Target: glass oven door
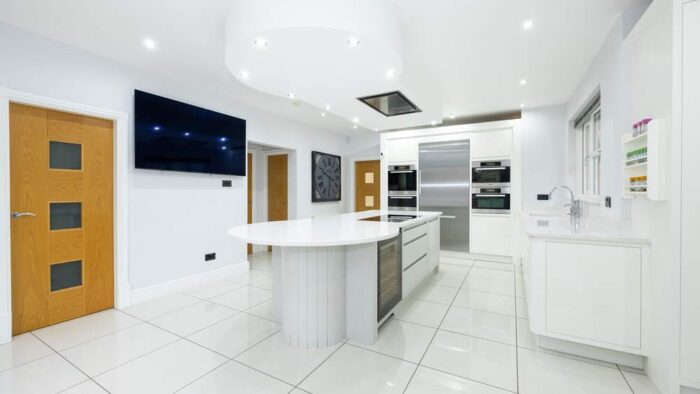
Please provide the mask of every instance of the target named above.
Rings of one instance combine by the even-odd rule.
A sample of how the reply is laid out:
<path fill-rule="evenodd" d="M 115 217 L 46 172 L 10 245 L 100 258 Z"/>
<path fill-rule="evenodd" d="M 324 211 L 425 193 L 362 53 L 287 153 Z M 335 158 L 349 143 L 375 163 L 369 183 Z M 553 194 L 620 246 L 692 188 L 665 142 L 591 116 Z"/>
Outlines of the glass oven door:
<path fill-rule="evenodd" d="M 474 213 L 486 213 L 503 214 L 510 213 L 510 193 L 481 193 L 477 192 L 472 195 L 472 209 Z"/>
<path fill-rule="evenodd" d="M 389 171 L 388 176 L 388 187 L 390 193 L 396 193 L 394 192 L 415 194 L 417 187 L 417 170 L 405 170 L 403 171 Z"/>

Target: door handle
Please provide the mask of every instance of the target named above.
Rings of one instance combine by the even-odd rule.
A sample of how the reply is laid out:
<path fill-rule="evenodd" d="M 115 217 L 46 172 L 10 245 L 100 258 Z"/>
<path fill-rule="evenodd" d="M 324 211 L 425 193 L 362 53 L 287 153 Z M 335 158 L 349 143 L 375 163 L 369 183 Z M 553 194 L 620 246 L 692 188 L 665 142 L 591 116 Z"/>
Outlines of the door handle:
<path fill-rule="evenodd" d="M 27 216 L 34 217 L 36 217 L 36 214 L 31 212 L 13 212 L 11 215 L 12 218 L 15 219 Z"/>

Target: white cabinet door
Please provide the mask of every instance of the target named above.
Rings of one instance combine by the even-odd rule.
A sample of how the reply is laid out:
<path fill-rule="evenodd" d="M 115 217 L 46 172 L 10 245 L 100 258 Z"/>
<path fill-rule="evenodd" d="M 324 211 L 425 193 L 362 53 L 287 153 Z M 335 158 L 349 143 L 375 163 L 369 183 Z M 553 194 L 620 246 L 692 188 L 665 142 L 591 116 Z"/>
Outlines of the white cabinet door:
<path fill-rule="evenodd" d="M 489 214 L 472 214 L 470 228 L 470 252 L 480 254 L 507 256 L 511 255 L 511 219 L 510 215 Z"/>
<path fill-rule="evenodd" d="M 630 247 L 576 244 L 548 241 L 546 249 L 546 331 L 553 333 L 638 349 L 641 349 L 641 326 L 642 252 L 640 248 Z"/>
<path fill-rule="evenodd" d="M 418 147 L 418 140 L 414 138 L 408 138 L 406 139 L 397 139 L 393 140 L 391 139 L 387 140 L 385 159 L 388 164 L 396 164 L 417 163 L 419 154 Z"/>
<path fill-rule="evenodd" d="M 422 282 L 425 277 L 427 273 L 427 256 L 424 257 L 416 262 L 408 268 L 404 269 L 402 277 L 402 297 L 407 298 L 412 291 Z"/>
<path fill-rule="evenodd" d="M 697 148 L 700 144 L 700 82 L 700 9 L 700 1 L 683 3 L 683 66 L 682 131 L 683 138 L 682 177 L 683 181 L 681 239 L 682 246 L 681 307 L 681 378 L 700 388 L 700 242 L 700 209 L 698 209 L 698 193 L 700 193 L 700 184 L 697 180 L 697 170 L 700 166 L 700 158 L 697 154 Z"/>
<path fill-rule="evenodd" d="M 428 273 L 437 267 L 439 263 L 440 243 L 440 219 L 436 219 L 428 223 Z"/>
<path fill-rule="evenodd" d="M 506 129 L 506 130 L 490 132 L 478 133 L 471 138 L 471 152 L 472 160 L 495 158 L 501 158 L 510 157 L 512 150 L 512 129 Z"/>

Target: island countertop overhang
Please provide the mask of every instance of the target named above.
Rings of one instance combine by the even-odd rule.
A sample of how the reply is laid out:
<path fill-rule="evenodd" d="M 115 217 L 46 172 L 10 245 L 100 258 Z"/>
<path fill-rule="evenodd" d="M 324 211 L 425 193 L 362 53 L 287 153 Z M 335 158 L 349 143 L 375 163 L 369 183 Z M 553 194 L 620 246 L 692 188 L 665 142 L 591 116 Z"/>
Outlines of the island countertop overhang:
<path fill-rule="evenodd" d="M 401 228 L 413 226 L 440 217 L 441 212 L 411 211 L 384 211 L 375 210 L 360 212 L 322 216 L 306 219 L 255 223 L 238 226 L 228 230 L 228 234 L 233 237 L 249 243 L 276 246 L 316 247 L 354 245 L 376 242 L 392 238 L 399 234 Z M 379 215 L 414 215 L 418 217 L 399 223 L 363 221 L 363 219 Z"/>

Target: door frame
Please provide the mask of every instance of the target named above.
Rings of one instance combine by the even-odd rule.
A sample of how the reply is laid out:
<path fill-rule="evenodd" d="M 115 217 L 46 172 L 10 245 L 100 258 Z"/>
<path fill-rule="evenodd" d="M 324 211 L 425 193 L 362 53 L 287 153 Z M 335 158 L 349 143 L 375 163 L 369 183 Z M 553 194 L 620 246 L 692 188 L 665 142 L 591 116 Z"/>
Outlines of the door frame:
<path fill-rule="evenodd" d="M 355 171 L 355 163 L 359 161 L 379 161 L 380 163 L 379 175 L 380 187 L 379 204 L 377 209 L 380 210 L 382 205 L 381 203 L 383 198 L 381 186 L 382 170 L 382 160 L 381 156 L 364 156 L 362 157 L 353 157 L 349 158 L 349 184 L 347 188 L 349 193 L 347 196 L 349 203 L 348 212 L 355 212 L 355 180 L 356 176 Z"/>
<path fill-rule="evenodd" d="M 13 90 L 0 86 L 0 344 L 10 342 L 12 337 L 11 256 L 10 157 L 10 131 L 9 108 L 10 103 L 15 103 L 112 120 L 114 124 L 114 188 L 114 276 L 115 280 L 114 305 L 116 309 L 123 309 L 131 305 L 131 290 L 128 273 L 128 238 L 127 234 L 128 216 L 128 185 L 129 155 L 128 151 L 129 135 L 129 113 L 120 111 L 116 111 L 24 92 Z"/>

